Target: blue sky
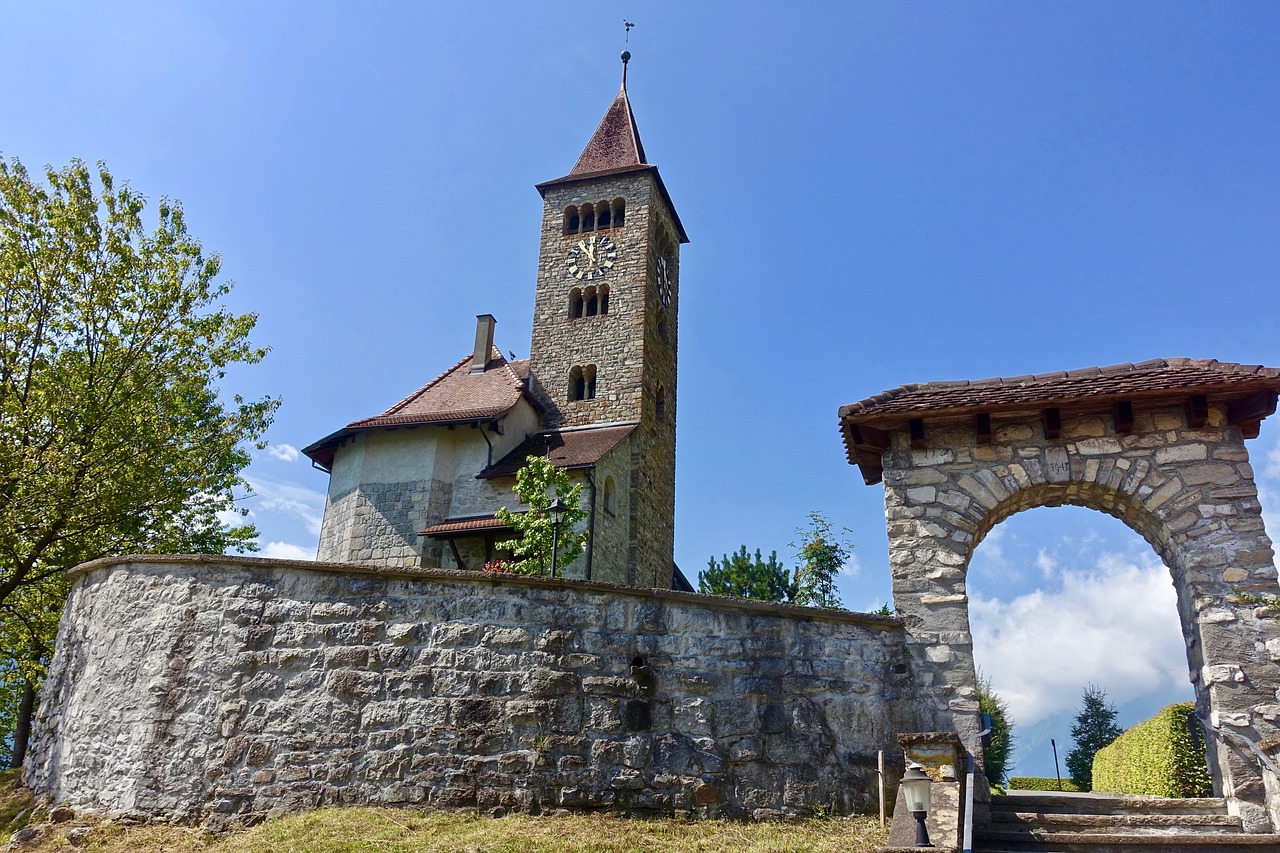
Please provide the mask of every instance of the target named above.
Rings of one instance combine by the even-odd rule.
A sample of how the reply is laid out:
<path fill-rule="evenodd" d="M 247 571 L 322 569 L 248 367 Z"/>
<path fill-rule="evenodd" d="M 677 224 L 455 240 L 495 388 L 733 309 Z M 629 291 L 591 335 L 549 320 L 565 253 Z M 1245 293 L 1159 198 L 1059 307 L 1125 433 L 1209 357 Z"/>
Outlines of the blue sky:
<path fill-rule="evenodd" d="M 34 166 L 98 159 L 149 197 L 181 199 L 191 226 L 238 284 L 230 305 L 260 314 L 255 340 L 273 348 L 265 363 L 229 376 L 226 391 L 284 397 L 270 440 L 247 473 L 257 493 L 246 501 L 268 555 L 312 556 L 327 482 L 295 450 L 354 419 L 377 413 L 470 352 L 476 313 L 494 313 L 499 347 L 527 357 L 541 204 L 533 184 L 567 173 L 617 89 L 623 17 L 634 20 L 629 91 L 650 161 L 658 164 L 692 240 L 682 251 L 676 560 L 690 574 L 743 543 L 788 557 L 794 529 L 816 508 L 850 530 L 858 563 L 840 586 L 849 607 L 871 610 L 889 597 L 883 495 L 845 462 L 835 422 L 838 407 L 905 382 L 1011 375 L 1182 355 L 1280 366 L 1280 320 L 1274 307 L 1280 270 L 1280 7 L 1272 3 L 604 3 L 35 3 L 7 5 L 0 152 Z M 1131 723 L 1190 693 L 1167 573 L 1146 544 L 1113 519 L 1083 510 L 1035 510 L 1002 523 L 976 553 L 970 576 L 977 657 L 1019 720 L 1018 773 L 1052 774 L 1047 738 L 1068 743 L 1070 711 L 1088 681 L 1104 686 Z M 1269 512 L 1280 492 L 1280 425 L 1268 422 L 1251 446 Z"/>

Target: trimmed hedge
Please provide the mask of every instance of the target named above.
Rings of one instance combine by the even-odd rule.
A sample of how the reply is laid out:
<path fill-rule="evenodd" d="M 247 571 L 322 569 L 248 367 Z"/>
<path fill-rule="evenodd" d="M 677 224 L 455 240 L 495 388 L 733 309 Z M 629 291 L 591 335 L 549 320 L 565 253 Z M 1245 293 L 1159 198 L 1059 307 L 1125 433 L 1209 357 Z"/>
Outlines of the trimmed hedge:
<path fill-rule="evenodd" d="M 1079 788 L 1068 778 L 1062 779 L 1060 783 L 1057 778 L 1033 777 L 1010 777 L 1008 787 L 1010 789 L 1058 792 L 1079 792 Z"/>
<path fill-rule="evenodd" d="M 1196 710 L 1190 702 L 1165 707 L 1154 717 L 1130 729 L 1095 755 L 1093 767 L 1094 790 L 1119 793 L 1141 794 L 1175 798 L 1212 796 L 1212 785 L 1207 766 L 1203 738 L 1194 741 L 1188 724 Z"/>

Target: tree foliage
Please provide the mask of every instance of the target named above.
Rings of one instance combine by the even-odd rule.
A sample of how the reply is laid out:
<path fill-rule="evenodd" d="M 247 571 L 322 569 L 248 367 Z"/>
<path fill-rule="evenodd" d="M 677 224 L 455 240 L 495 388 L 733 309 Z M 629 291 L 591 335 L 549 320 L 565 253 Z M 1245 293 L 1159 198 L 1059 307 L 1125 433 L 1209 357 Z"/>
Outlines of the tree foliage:
<path fill-rule="evenodd" d="M 1092 772 L 1094 757 L 1099 750 L 1107 746 L 1123 733 L 1124 729 L 1114 723 L 1118 711 L 1107 701 L 1105 690 L 1096 685 L 1089 684 L 1082 695 L 1082 706 L 1077 712 L 1071 731 L 1074 745 L 1065 758 L 1071 778 L 1081 791 L 1092 791 Z"/>
<path fill-rule="evenodd" d="M 1007 702 L 994 692 L 989 678 L 979 669 L 978 674 L 978 694 L 980 711 L 988 716 L 990 732 L 983 749 L 984 771 L 989 783 L 993 787 L 1003 786 L 1006 782 L 1010 756 L 1013 750 L 1014 739 L 1012 735 L 1013 721 L 1009 715 Z"/>
<path fill-rule="evenodd" d="M 62 574 L 67 568 L 100 556 L 137 552 L 219 552 L 253 549 L 254 528 L 222 523 L 244 485 L 239 473 L 250 459 L 245 444 L 262 440 L 279 400 L 222 400 L 218 384 L 232 365 L 257 363 L 267 352 L 248 341 L 256 316 L 232 313 L 220 303 L 234 285 L 219 279 L 220 258 L 204 254 L 200 242 L 188 234 L 181 205 L 161 198 L 153 230 L 144 225 L 145 198 L 126 186 L 118 187 L 103 163 L 96 168 L 97 186 L 85 162 L 44 170 L 47 186 L 32 179 L 19 160 L 0 161 L 0 645 L 0 680 L 39 680 L 65 593 Z"/>
<path fill-rule="evenodd" d="M 840 596 L 836 590 L 836 577 L 849 558 L 852 545 L 845 540 L 846 530 L 836 531 L 828 518 L 816 510 L 808 514 L 809 523 L 795 531 L 800 538 L 799 544 L 791 543 L 796 550 L 800 564 L 795 573 L 796 592 L 794 598 L 794 603 L 808 606 L 838 608 L 843 606 Z"/>
<path fill-rule="evenodd" d="M 553 543 L 556 547 L 556 567 L 559 572 L 571 564 L 582 554 L 588 535 L 587 531 L 576 528 L 588 513 L 581 506 L 582 483 L 572 485 L 566 471 L 555 466 L 545 457 L 533 456 L 517 473 L 514 491 L 521 502 L 530 508 L 518 513 L 502 507 L 494 515 L 514 530 L 517 537 L 498 543 L 499 547 L 511 550 L 514 557 L 510 567 L 523 574 L 546 574 L 552 569 Z M 552 517 L 548 510 L 556 496 L 569 508 L 564 514 L 559 528 L 558 541 L 553 542 L 555 531 Z"/>
<path fill-rule="evenodd" d="M 718 566 L 714 557 L 710 558 L 708 568 L 698 574 L 699 591 L 703 593 L 780 602 L 793 600 L 797 592 L 797 583 L 785 566 L 778 562 L 775 550 L 765 562 L 759 548 L 752 558 L 744 544 L 737 553 L 724 555 Z"/>

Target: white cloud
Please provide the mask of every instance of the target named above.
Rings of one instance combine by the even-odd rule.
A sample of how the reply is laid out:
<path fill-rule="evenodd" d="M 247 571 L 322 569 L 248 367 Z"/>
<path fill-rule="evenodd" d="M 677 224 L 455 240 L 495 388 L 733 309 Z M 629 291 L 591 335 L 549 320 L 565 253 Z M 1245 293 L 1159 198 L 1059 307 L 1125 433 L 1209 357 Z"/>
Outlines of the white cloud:
<path fill-rule="evenodd" d="M 846 576 L 853 577 L 858 575 L 862 572 L 862 567 L 858 557 L 853 551 L 849 551 L 847 558 L 840 570 L 839 573 Z"/>
<path fill-rule="evenodd" d="M 253 495 L 247 499 L 255 510 L 280 513 L 293 516 L 301 520 L 313 535 L 319 536 L 325 503 L 325 495 L 315 490 L 293 483 L 250 473 L 245 476 Z"/>
<path fill-rule="evenodd" d="M 1038 551 L 1035 561 L 1035 564 L 1045 579 L 1052 578 L 1058 567 L 1058 561 L 1043 548 Z"/>
<path fill-rule="evenodd" d="M 315 550 L 289 543 L 278 541 L 268 542 L 262 549 L 261 556 L 269 558 L 313 561 L 315 557 Z"/>
<path fill-rule="evenodd" d="M 227 509 L 221 510 L 216 513 L 217 522 L 225 527 L 233 528 L 243 526 L 249 523 L 249 518 L 236 508 L 228 507 Z"/>
<path fill-rule="evenodd" d="M 1154 556 L 1136 562 L 1114 554 L 1103 554 L 1093 569 L 1063 571 L 1060 590 L 1036 590 L 1007 601 L 974 595 L 970 607 L 976 661 L 991 678 L 994 690 L 1008 702 L 1015 722 L 1028 725 L 1075 706 L 1087 683 L 1102 685 L 1116 705 L 1167 686 L 1188 683 L 1186 656 L 1176 606 L 1176 597 L 1168 571 Z"/>
<path fill-rule="evenodd" d="M 282 462 L 291 463 L 295 462 L 300 458 L 300 454 L 297 448 L 287 443 L 271 444 L 267 448 L 267 453 L 272 457 Z"/>

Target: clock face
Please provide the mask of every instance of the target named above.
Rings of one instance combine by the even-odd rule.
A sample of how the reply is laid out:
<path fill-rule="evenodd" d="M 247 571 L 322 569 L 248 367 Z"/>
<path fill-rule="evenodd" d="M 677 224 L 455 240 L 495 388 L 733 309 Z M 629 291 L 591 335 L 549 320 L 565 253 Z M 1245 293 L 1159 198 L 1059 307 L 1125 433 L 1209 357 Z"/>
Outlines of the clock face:
<path fill-rule="evenodd" d="M 579 281 L 588 281 L 602 277 L 616 262 L 617 246 L 609 237 L 602 235 L 593 235 L 578 240 L 569 252 L 566 260 L 568 271 Z"/>
<path fill-rule="evenodd" d="M 670 264 L 666 256 L 658 256 L 655 267 L 658 292 L 663 306 L 670 306 L 673 293 Z"/>

